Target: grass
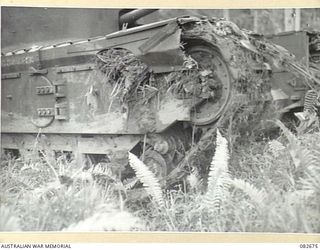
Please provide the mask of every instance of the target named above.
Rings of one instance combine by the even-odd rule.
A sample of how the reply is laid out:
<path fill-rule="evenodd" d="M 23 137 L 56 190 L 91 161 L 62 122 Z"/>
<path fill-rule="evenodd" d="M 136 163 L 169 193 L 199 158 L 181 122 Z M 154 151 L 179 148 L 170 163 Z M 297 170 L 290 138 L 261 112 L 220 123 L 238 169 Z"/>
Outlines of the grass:
<path fill-rule="evenodd" d="M 86 170 L 79 168 L 73 160 L 68 160 L 61 156 L 52 164 L 47 161 L 43 155 L 34 154 L 31 160 L 2 158 L 0 173 L 0 202 L 0 231 L 108 231 L 112 230 L 165 231 L 236 232 L 281 232 L 320 233 L 320 144 L 320 135 L 319 128 L 309 133 L 294 135 L 283 126 L 277 138 L 257 141 L 248 139 L 246 144 L 232 145 L 221 135 L 210 168 L 207 179 L 193 173 L 186 177 L 185 182 L 189 192 L 185 192 L 183 187 L 179 186 L 173 190 L 159 190 L 159 186 L 144 164 L 143 169 L 139 172 L 139 159 L 134 159 L 134 166 L 140 180 L 147 182 L 149 197 L 136 201 L 126 200 L 125 189 L 120 180 L 115 184 L 107 181 L 111 174 L 104 165 L 92 166 Z"/>
<path fill-rule="evenodd" d="M 89 170 L 79 170 L 74 161 L 67 161 L 66 159 L 58 158 L 54 166 L 49 167 L 48 162 L 38 155 L 35 155 L 31 161 L 7 158 L 2 160 L 1 173 L 1 188 L 0 227 L 1 231 L 58 231 L 65 230 L 78 231 L 83 228 L 92 231 L 115 230 L 134 230 L 140 227 L 139 219 L 126 212 L 119 206 L 118 197 L 114 189 L 108 184 L 102 185 L 96 180 L 93 177 L 95 173 L 91 167 Z M 52 172 L 59 173 L 59 178 Z M 123 225 L 124 220 L 129 223 Z M 100 179 L 105 178 L 101 174 Z M 114 218 L 111 220 L 107 219 L 110 217 Z"/>

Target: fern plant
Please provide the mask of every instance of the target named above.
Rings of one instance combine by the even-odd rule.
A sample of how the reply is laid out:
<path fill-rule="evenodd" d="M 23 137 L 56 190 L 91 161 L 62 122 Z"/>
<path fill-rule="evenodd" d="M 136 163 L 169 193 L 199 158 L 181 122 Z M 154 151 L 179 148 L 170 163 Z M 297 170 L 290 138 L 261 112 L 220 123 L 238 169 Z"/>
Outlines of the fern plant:
<path fill-rule="evenodd" d="M 204 198 L 205 204 L 212 207 L 216 210 L 220 209 L 221 204 L 228 194 L 230 185 L 231 178 L 228 171 L 228 164 L 229 158 L 228 143 L 226 139 L 221 135 L 217 128 L 216 146 L 216 150 L 211 162 L 208 179 L 208 188 Z"/>
<path fill-rule="evenodd" d="M 141 181 L 145 188 L 147 192 L 155 201 L 160 207 L 164 207 L 164 201 L 162 191 L 159 182 L 155 176 L 142 161 L 138 159 L 138 157 L 133 154 L 129 152 L 129 162 L 131 167 L 132 167 L 136 174 L 137 178 Z"/>
<path fill-rule="evenodd" d="M 263 206 L 261 205 L 266 202 L 267 195 L 264 189 L 259 189 L 254 186 L 254 185 L 249 183 L 242 179 L 233 178 L 231 182 L 232 186 L 240 190 L 244 193 L 249 196 L 252 201 L 254 201 L 259 207 Z"/>
<path fill-rule="evenodd" d="M 310 149 L 302 145 L 299 139 L 280 121 L 276 121 L 277 124 L 281 129 L 289 142 L 287 147 L 289 151 L 292 158 L 294 164 L 297 169 L 302 171 L 307 179 L 307 181 L 302 178 L 300 181 L 305 188 L 304 189 L 310 190 L 310 185 L 319 191 L 320 167 L 320 155 L 318 151 L 313 148 Z"/>

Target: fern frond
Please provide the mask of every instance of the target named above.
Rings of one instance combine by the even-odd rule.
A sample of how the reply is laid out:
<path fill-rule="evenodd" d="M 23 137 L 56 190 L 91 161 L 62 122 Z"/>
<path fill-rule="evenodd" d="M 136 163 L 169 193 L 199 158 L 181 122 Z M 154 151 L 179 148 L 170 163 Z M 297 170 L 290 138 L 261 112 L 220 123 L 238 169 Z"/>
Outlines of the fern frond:
<path fill-rule="evenodd" d="M 228 170 L 228 164 L 229 158 L 228 143 L 226 139 L 220 134 L 219 130 L 217 130 L 216 146 L 216 150 L 214 155 L 210 166 L 210 170 L 208 180 L 208 187 L 214 187 L 214 186 L 216 182 L 218 176 L 219 178 L 220 173 L 229 171 Z"/>
<path fill-rule="evenodd" d="M 86 171 L 92 174 L 92 176 L 97 176 L 104 177 L 112 181 L 113 182 L 117 182 L 117 176 L 112 172 L 111 167 L 110 167 L 105 163 L 98 163 L 97 165 L 93 165 Z"/>
<path fill-rule="evenodd" d="M 126 190 L 132 189 L 137 182 L 138 182 L 138 179 L 135 177 L 132 178 L 124 179 L 122 182 L 123 185 Z"/>
<path fill-rule="evenodd" d="M 212 185 L 210 189 L 209 186 L 206 194 L 204 198 L 204 200 L 207 206 L 212 207 L 217 210 L 219 210 L 223 201 L 225 201 L 228 195 L 230 177 L 228 173 L 224 173 L 220 172 L 218 177 L 214 186 L 213 187 Z"/>
<path fill-rule="evenodd" d="M 282 143 L 277 140 L 271 140 L 268 144 L 269 151 L 270 151 L 273 156 L 277 157 L 282 153 L 285 148 L 285 147 Z"/>
<path fill-rule="evenodd" d="M 319 96 L 316 90 L 308 90 L 305 95 L 304 102 L 304 112 L 307 112 L 312 113 L 317 111 L 317 107 Z"/>
<path fill-rule="evenodd" d="M 141 181 L 145 188 L 148 194 L 152 196 L 157 203 L 162 207 L 164 206 L 164 201 L 161 188 L 159 182 L 156 178 L 155 176 L 142 161 L 138 159 L 138 157 L 133 154 L 129 152 L 129 162 L 131 167 L 132 167 L 136 174 L 137 178 Z"/>
<path fill-rule="evenodd" d="M 276 120 L 275 123 L 279 126 L 283 133 L 286 137 L 290 144 L 295 144 L 297 143 L 297 139 L 295 135 L 279 120 Z"/>
<path fill-rule="evenodd" d="M 301 162 L 302 167 L 307 169 L 311 169 L 315 167 L 316 167 L 320 168 L 319 163 L 320 165 L 320 158 L 318 157 L 317 157 L 316 153 L 309 149 L 302 146 L 298 154 Z"/>
<path fill-rule="evenodd" d="M 187 177 L 187 181 L 191 188 L 192 189 L 196 189 L 200 186 L 202 181 L 201 178 L 201 177 L 198 170 L 196 169 L 194 169 Z"/>
<path fill-rule="evenodd" d="M 215 207 L 217 209 L 219 209 L 223 201 L 228 194 L 230 183 L 231 178 L 228 172 L 228 164 L 229 158 L 228 143 L 226 139 L 221 135 L 218 129 L 217 130 L 216 147 L 216 151 L 211 162 L 208 180 L 208 189 L 204 200 L 207 205 Z"/>
<path fill-rule="evenodd" d="M 307 148 L 302 146 L 298 138 L 284 125 L 281 121 L 277 120 L 276 123 L 281 129 L 286 137 L 288 139 L 289 143 L 287 147 L 296 168 L 307 168 L 313 165 L 317 164 L 316 158 L 315 158 L 313 153 Z"/>
<path fill-rule="evenodd" d="M 320 158 L 317 154 L 317 153 L 310 151 L 312 150 L 304 149 L 305 154 L 304 152 L 302 155 L 301 164 L 305 169 L 304 173 L 305 171 L 304 177 L 299 180 L 303 190 L 315 191 L 316 195 L 320 195 Z"/>
<path fill-rule="evenodd" d="M 299 181 L 302 186 L 302 190 L 306 191 L 315 192 L 316 195 L 320 195 L 320 189 L 319 172 L 318 174 L 312 173 L 307 173 L 305 178 L 300 179 L 300 181 Z"/>
<path fill-rule="evenodd" d="M 253 201 L 260 206 L 260 205 L 264 203 L 267 197 L 266 191 L 262 189 L 260 190 L 253 185 L 241 179 L 238 179 L 236 178 L 231 181 L 232 186 L 233 186 L 238 189 L 239 189 L 244 193 L 250 197 L 252 201 Z"/>

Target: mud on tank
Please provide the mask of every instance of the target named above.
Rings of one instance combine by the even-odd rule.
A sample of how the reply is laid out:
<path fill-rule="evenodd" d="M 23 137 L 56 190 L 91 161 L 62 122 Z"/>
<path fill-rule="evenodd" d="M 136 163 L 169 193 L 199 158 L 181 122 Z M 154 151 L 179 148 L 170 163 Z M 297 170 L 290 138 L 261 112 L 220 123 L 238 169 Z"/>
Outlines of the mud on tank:
<path fill-rule="evenodd" d="M 196 165 L 193 156 L 205 151 L 213 143 L 212 137 L 216 128 L 224 122 L 236 108 L 258 98 L 262 102 L 271 102 L 270 88 L 276 95 L 289 89 L 284 97 L 291 102 L 283 102 L 281 107 L 287 111 L 292 108 L 303 107 L 304 94 L 309 90 L 319 91 L 319 74 L 311 74 L 307 65 L 298 64 L 287 50 L 267 40 L 263 36 L 239 29 L 234 23 L 221 19 L 201 17 L 180 17 L 130 28 L 138 18 L 152 11 L 139 10 L 121 12 L 119 25 L 125 29 L 106 35 L 49 45 L 39 46 L 7 52 L 2 54 L 2 101 L 1 124 L 2 149 L 17 151 L 24 155 L 33 148 L 36 140 L 38 149 L 45 151 L 48 157 L 54 158 L 59 152 L 73 153 L 76 159 L 83 163 L 83 157 L 89 157 L 93 163 L 103 160 L 110 165 L 126 171 L 128 150 L 133 152 L 146 163 L 163 183 L 173 183 L 185 167 Z M 299 98 L 291 98 L 299 90 L 282 86 L 287 83 L 278 81 L 275 72 L 289 72 L 296 79 L 296 74 L 302 77 L 304 90 L 299 92 Z M 319 63 L 314 70 L 319 72 Z"/>

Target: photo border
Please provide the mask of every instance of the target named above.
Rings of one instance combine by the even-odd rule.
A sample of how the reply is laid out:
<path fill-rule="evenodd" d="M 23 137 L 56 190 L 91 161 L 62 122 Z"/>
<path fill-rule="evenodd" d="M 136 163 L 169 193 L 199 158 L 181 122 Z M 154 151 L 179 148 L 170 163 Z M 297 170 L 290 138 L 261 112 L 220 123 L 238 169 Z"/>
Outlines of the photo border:
<path fill-rule="evenodd" d="M 38 242 L 45 243 L 320 243 L 320 234 L 270 233 L 225 233 L 213 232 L 215 233 L 201 232 L 149 232 L 82 232 L 78 233 L 60 232 L 18 232 L 13 233 L 0 233 L 0 243 L 34 243 Z"/>

